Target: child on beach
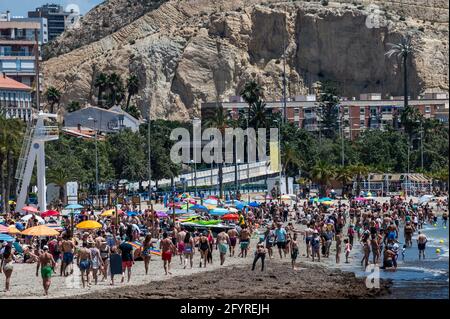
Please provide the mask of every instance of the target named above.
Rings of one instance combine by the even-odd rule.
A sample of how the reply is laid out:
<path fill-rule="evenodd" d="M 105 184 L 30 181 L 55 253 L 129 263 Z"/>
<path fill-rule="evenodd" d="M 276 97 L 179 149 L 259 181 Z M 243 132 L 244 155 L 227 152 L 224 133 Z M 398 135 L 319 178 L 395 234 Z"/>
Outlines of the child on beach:
<path fill-rule="evenodd" d="M 348 261 L 349 255 L 352 249 L 352 245 L 350 244 L 348 239 L 346 239 L 344 240 L 345 246 L 345 255 L 346 259 L 345 263 L 349 263 L 349 259 Z"/>

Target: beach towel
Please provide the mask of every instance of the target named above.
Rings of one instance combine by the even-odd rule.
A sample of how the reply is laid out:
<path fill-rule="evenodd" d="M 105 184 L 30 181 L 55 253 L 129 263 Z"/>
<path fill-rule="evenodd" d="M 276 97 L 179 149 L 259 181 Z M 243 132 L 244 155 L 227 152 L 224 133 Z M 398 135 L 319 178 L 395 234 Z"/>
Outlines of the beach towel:
<path fill-rule="evenodd" d="M 111 275 L 117 275 L 122 274 L 122 259 L 120 255 L 115 253 L 110 255 L 110 269 Z"/>

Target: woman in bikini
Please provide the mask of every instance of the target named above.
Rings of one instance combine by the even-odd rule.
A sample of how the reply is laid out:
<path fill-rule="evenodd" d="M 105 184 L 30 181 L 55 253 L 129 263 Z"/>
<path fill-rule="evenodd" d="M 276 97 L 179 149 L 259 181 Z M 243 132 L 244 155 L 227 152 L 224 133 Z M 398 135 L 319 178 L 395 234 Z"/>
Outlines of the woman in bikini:
<path fill-rule="evenodd" d="M 213 263 L 212 258 L 212 252 L 214 245 L 213 247 L 214 242 L 214 238 L 211 230 L 208 231 L 208 237 L 207 235 L 209 246 L 210 247 L 207 254 L 207 259 L 208 263 Z"/>
<path fill-rule="evenodd" d="M 153 245 L 151 241 L 152 237 L 149 233 L 145 238 L 144 241 L 142 251 L 142 255 L 144 260 L 145 272 L 146 276 L 148 274 L 149 264 L 149 263 L 151 259 L 151 250 L 153 247 Z"/>
<path fill-rule="evenodd" d="M 111 254 L 110 247 L 107 243 L 105 239 L 103 239 L 100 245 L 100 254 L 102 262 L 101 272 L 103 276 L 102 281 L 105 281 L 107 278 L 109 264 L 110 254 Z"/>
<path fill-rule="evenodd" d="M 13 269 L 14 254 L 13 253 L 11 244 L 4 242 L 3 245 L 4 250 L 3 251 L 3 256 L 1 260 L 0 271 L 0 273 L 3 272 L 5 276 L 5 292 L 11 291 L 10 290 L 10 279 L 12 275 Z"/>
<path fill-rule="evenodd" d="M 184 240 L 184 247 L 183 251 L 184 261 L 184 269 L 186 269 L 187 259 L 188 261 L 189 258 L 191 270 L 193 266 L 194 245 L 194 241 L 192 237 L 191 236 L 190 232 L 187 232 L 185 237 Z"/>

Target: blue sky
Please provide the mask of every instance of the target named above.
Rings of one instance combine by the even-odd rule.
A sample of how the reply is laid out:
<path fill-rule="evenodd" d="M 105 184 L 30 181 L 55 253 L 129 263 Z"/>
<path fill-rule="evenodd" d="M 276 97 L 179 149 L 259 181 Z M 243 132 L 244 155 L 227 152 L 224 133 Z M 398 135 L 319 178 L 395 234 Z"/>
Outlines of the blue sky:
<path fill-rule="evenodd" d="M 102 0 L 0 0 L 0 12 L 4 12 L 9 10 L 13 16 L 27 16 L 27 11 L 33 11 L 35 8 L 47 3 L 54 3 L 59 4 L 65 7 L 70 4 L 78 5 L 82 14 L 84 14 L 96 5 L 104 1 Z"/>

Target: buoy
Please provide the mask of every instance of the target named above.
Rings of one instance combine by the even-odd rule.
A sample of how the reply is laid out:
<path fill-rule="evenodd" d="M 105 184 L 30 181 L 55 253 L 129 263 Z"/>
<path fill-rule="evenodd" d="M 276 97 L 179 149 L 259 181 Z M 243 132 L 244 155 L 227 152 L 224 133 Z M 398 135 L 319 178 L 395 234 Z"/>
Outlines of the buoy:
<path fill-rule="evenodd" d="M 436 253 L 440 254 L 439 253 L 441 252 L 439 248 L 437 250 L 436 248 Z"/>
<path fill-rule="evenodd" d="M 442 244 L 443 242 L 444 244 L 444 239 L 443 241 L 442 239 L 438 242 Z"/>

